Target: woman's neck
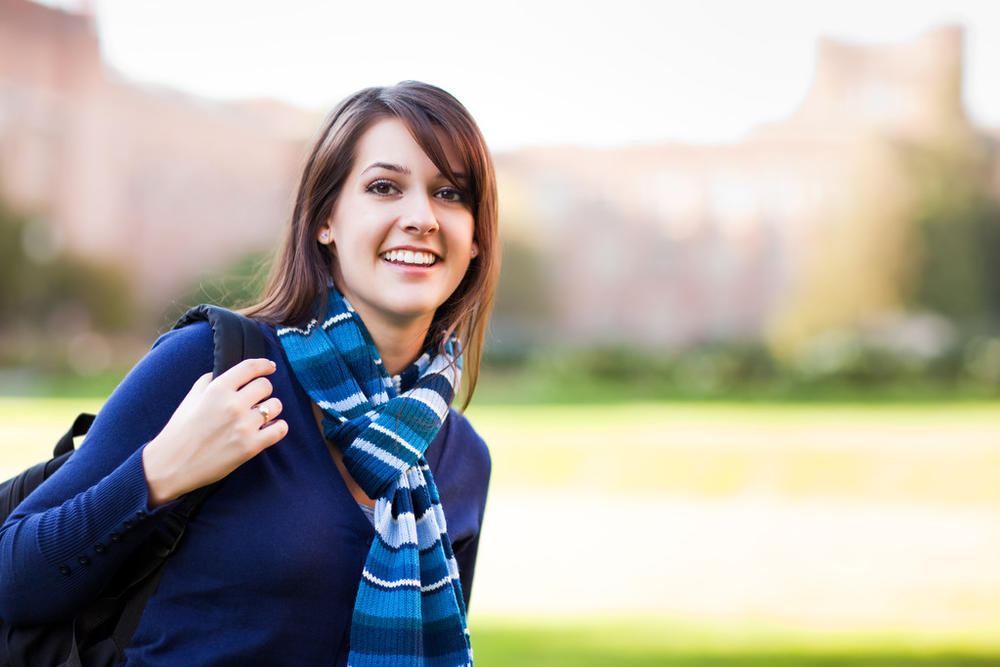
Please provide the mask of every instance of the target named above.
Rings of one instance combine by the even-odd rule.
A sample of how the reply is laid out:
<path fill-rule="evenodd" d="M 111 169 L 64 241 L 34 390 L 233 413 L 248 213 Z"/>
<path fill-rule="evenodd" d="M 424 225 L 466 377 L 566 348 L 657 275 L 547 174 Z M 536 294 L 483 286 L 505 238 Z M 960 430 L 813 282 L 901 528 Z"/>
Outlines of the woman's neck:
<path fill-rule="evenodd" d="M 382 360 L 386 372 L 391 376 L 398 374 L 404 370 L 418 358 L 422 351 L 431 320 L 400 323 L 387 323 L 376 317 L 365 317 L 364 313 L 358 312 L 369 332 Z"/>

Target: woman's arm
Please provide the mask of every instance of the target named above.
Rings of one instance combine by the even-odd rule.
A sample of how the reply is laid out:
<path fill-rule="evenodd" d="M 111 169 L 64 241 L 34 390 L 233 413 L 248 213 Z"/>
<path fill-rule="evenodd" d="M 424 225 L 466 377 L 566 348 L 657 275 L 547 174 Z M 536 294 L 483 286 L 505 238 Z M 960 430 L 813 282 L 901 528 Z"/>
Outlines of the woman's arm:
<path fill-rule="evenodd" d="M 283 437 L 287 425 L 280 419 L 260 430 L 262 416 L 251 407 L 271 393 L 270 384 L 261 376 L 271 372 L 274 365 L 265 360 L 246 360 L 210 383 L 204 373 L 212 367 L 212 335 L 209 325 L 199 323 L 164 335 L 107 400 L 79 450 L 15 510 L 0 531 L 0 617 L 12 625 L 42 622 L 71 614 L 97 595 L 154 525 L 154 519 L 163 503 L 222 477 L 260 450 Z M 272 416 L 280 412 L 280 402 L 271 397 L 266 404 Z"/>
<path fill-rule="evenodd" d="M 448 531 L 459 570 L 462 589 L 467 610 L 469 605 L 491 471 L 491 461 L 487 445 L 462 414 L 453 409 L 442 429 L 440 440 L 436 440 L 428 450 L 428 456 L 442 500 L 448 524 Z"/>
<path fill-rule="evenodd" d="M 471 597 L 471 593 L 479 542 L 479 536 L 478 534 L 452 546 L 459 569 L 460 579 L 465 606 L 468 613 Z"/>

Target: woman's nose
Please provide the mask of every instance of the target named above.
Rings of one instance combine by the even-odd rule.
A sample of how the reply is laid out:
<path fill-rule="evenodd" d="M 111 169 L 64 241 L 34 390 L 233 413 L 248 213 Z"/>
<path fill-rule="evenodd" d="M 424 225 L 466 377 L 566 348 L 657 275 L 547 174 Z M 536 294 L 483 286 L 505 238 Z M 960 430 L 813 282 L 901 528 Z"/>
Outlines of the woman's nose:
<path fill-rule="evenodd" d="M 438 230 L 438 225 L 430 199 L 424 195 L 416 195 L 411 198 L 409 206 L 401 220 L 404 230 L 410 233 L 423 235 Z"/>

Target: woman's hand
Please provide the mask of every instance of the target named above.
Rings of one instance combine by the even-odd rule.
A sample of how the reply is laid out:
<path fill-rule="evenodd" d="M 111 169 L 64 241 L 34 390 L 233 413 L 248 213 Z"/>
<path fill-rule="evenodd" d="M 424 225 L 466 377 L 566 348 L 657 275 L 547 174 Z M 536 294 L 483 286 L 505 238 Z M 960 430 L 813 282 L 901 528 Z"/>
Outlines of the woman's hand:
<path fill-rule="evenodd" d="M 275 372 L 275 364 L 267 359 L 246 359 L 213 380 L 211 372 L 201 376 L 179 405 L 164 428 L 143 450 L 143 464 L 149 489 L 149 507 L 154 508 L 193 490 L 218 481 L 264 449 L 276 443 L 286 435 L 288 428 L 286 421 L 273 419 L 282 411 L 281 400 L 269 397 L 273 386 L 264 376 Z"/>

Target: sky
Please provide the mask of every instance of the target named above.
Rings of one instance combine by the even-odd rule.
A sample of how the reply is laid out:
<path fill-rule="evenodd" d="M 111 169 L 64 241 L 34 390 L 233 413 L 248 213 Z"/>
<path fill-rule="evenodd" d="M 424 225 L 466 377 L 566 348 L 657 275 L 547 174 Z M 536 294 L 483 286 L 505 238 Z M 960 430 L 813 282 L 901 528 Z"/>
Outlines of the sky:
<path fill-rule="evenodd" d="M 966 26 L 964 102 L 974 123 L 1000 128 L 1000 3 L 991 0 L 741 1 L 542 0 L 481 3 L 470 0 L 380 0 L 357 2 L 302 0 L 92 0 L 105 61 L 128 78 L 215 99 L 271 97 L 323 112 L 356 89 L 411 79 L 425 80 L 449 90 L 471 110 L 494 150 L 560 143 L 606 146 L 649 142 L 722 143 L 737 141 L 755 126 L 789 116 L 805 97 L 814 73 L 817 40 L 823 36 L 860 43 L 889 43 L 909 40 L 936 26 L 956 23 Z"/>

